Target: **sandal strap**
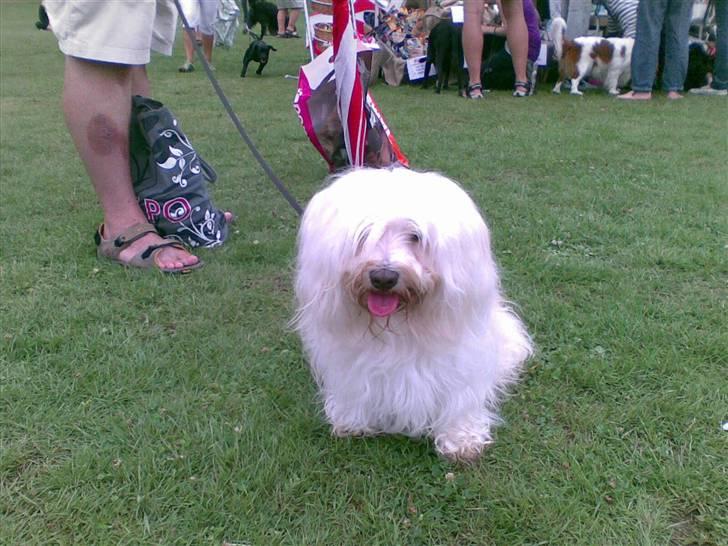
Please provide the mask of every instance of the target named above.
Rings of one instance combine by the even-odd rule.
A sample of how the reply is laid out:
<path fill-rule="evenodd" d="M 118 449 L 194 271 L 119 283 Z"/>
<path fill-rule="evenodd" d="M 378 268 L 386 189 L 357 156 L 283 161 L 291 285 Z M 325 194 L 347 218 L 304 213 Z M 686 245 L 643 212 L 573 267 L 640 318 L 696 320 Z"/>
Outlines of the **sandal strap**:
<path fill-rule="evenodd" d="M 466 89 L 466 94 L 468 98 L 483 98 L 483 88 L 481 83 L 476 83 L 474 84 L 468 84 L 467 88 Z M 480 91 L 480 96 L 473 97 L 472 94 L 475 91 Z"/>
<path fill-rule="evenodd" d="M 156 229 L 150 223 L 138 223 L 128 228 L 114 239 L 113 243 L 115 247 L 122 248 L 128 245 L 150 233 L 156 233 Z"/>
<path fill-rule="evenodd" d="M 176 241 L 167 241 L 167 242 L 149 246 L 142 252 L 140 256 L 142 260 L 146 260 L 155 253 L 158 249 L 169 247 L 176 248 L 182 250 L 186 250 L 184 246 L 180 243 Z"/>
<path fill-rule="evenodd" d="M 105 228 L 104 224 L 101 223 L 94 234 L 94 241 L 97 246 L 112 247 L 119 250 L 137 240 L 147 234 L 152 232 L 156 233 L 156 229 L 151 224 L 145 223 L 139 223 L 132 226 L 123 232 L 116 238 L 112 240 L 104 238 L 102 234 Z"/>
<path fill-rule="evenodd" d="M 526 81 L 521 81 L 517 80 L 514 84 L 514 88 L 513 95 L 515 97 L 525 97 L 529 96 L 531 88 L 531 83 Z M 517 89 L 520 87 L 526 90 L 522 90 Z"/>

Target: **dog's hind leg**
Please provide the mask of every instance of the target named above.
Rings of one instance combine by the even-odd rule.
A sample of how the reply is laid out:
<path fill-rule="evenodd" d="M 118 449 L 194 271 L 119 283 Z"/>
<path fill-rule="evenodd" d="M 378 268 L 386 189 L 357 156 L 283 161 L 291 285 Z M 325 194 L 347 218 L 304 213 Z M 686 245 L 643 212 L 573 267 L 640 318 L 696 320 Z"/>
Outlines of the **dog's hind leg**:
<path fill-rule="evenodd" d="M 571 78 L 571 85 L 570 94 L 580 96 L 584 94 L 579 89 L 579 85 L 583 77 L 585 72 L 581 70 L 578 65 L 576 68 L 576 73 L 575 77 Z"/>
<path fill-rule="evenodd" d="M 619 95 L 618 82 L 620 74 L 620 69 L 610 66 L 607 72 L 603 86 L 607 91 L 611 95 Z"/>
<path fill-rule="evenodd" d="M 594 64 L 593 60 L 590 57 L 587 61 L 583 59 L 578 62 L 574 68 L 574 73 L 571 78 L 571 87 L 570 94 L 580 96 L 584 94 L 579 89 L 579 85 L 583 78 L 590 74 L 592 71 Z"/>
<path fill-rule="evenodd" d="M 440 48 L 436 53 L 436 58 L 435 63 L 437 70 L 437 77 L 435 89 L 435 92 L 439 94 L 443 87 L 447 88 L 447 79 L 449 76 L 449 70 L 445 53 Z"/>
<path fill-rule="evenodd" d="M 256 70 L 256 74 L 259 75 L 261 75 L 263 70 L 267 63 L 268 62 L 260 62 L 258 69 Z"/>
<path fill-rule="evenodd" d="M 552 91 L 553 94 L 560 94 L 563 83 L 566 79 L 569 79 L 569 75 L 566 72 L 565 68 L 561 64 L 559 67 L 559 74 L 558 79 Z"/>
<path fill-rule="evenodd" d="M 425 63 L 424 74 L 423 78 L 422 89 L 427 89 L 429 86 L 429 77 L 431 66 L 431 62 L 429 58 L 428 58 Z"/>
<path fill-rule="evenodd" d="M 457 81 L 458 96 L 466 97 L 466 83 L 463 65 L 464 65 L 464 52 L 462 46 L 462 31 L 458 32 L 454 32 L 452 40 L 453 56 L 453 63 Z"/>

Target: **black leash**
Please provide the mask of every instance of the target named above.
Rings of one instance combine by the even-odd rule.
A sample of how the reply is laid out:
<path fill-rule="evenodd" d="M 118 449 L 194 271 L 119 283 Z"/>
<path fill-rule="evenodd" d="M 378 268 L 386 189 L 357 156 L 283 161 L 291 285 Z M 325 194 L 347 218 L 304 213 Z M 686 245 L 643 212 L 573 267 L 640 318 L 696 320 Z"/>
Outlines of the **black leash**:
<path fill-rule="evenodd" d="M 177 9 L 183 24 L 185 31 L 191 40 L 197 56 L 202 63 L 206 73 L 224 107 L 240 135 L 247 145 L 253 155 L 275 186 L 300 217 L 303 212 L 302 207 L 295 199 L 283 183 L 275 174 L 270 166 L 257 149 L 242 125 L 238 117 L 233 110 L 228 100 L 213 73 L 212 70 L 195 38 L 194 31 L 191 29 L 178 0 L 174 0 Z"/>

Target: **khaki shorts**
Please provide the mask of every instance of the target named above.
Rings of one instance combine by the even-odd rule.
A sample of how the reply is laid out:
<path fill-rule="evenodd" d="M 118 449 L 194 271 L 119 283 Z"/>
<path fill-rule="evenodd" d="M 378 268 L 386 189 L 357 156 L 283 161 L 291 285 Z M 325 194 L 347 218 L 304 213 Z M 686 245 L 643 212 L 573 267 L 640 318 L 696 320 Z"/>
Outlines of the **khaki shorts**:
<path fill-rule="evenodd" d="M 217 18 L 217 13 L 219 0 L 180 0 L 180 6 L 190 27 L 195 28 L 201 33 L 207 35 L 214 35 L 214 24 Z"/>
<path fill-rule="evenodd" d="M 173 0 L 44 0 L 43 4 L 47 11 L 52 30 L 58 40 L 60 50 L 67 55 L 89 60 L 128 65 L 142 65 L 150 62 L 150 49 L 170 56 L 173 47 L 176 30 L 177 11 Z"/>

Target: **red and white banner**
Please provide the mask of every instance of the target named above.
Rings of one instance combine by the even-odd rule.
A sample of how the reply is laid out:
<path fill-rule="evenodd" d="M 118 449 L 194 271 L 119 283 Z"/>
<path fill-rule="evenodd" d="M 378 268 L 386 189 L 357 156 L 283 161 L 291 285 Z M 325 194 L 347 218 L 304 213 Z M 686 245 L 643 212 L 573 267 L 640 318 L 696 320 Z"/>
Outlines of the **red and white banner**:
<path fill-rule="evenodd" d="M 357 49 L 358 39 L 350 7 L 349 0 L 333 0 L 333 37 L 334 67 L 336 86 L 337 108 L 344 130 L 344 138 L 349 164 L 354 167 L 363 166 L 367 129 L 364 110 L 364 94 L 360 73 L 357 62 Z"/>
<path fill-rule="evenodd" d="M 332 0 L 333 15 L 332 26 L 332 46 L 322 51 L 308 64 L 301 67 L 298 88 L 294 102 L 294 107 L 304 128 L 312 143 L 329 165 L 331 171 L 350 166 L 386 167 L 396 164 L 408 167 L 408 160 L 401 152 L 382 115 L 366 88 L 369 72 L 365 61 L 377 47 L 373 40 L 362 37 L 353 14 L 351 0 Z M 356 4 L 372 7 L 370 0 L 357 0 Z"/>

